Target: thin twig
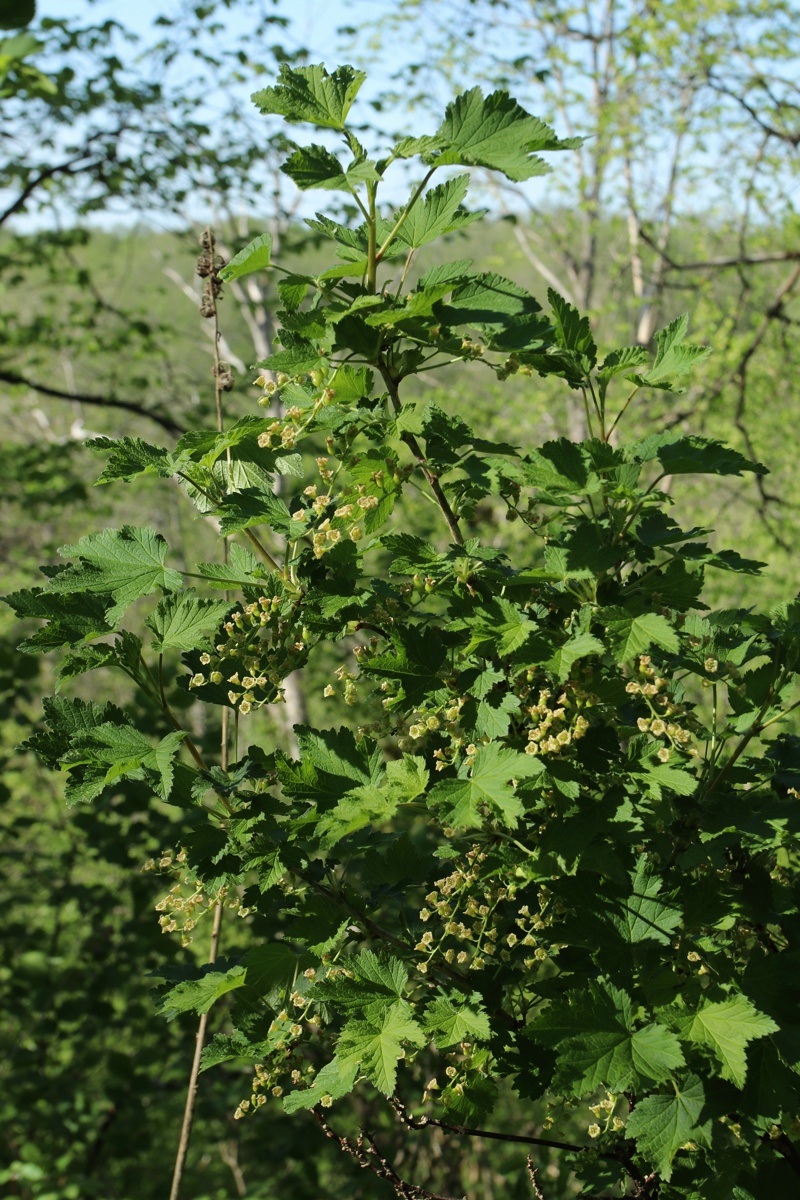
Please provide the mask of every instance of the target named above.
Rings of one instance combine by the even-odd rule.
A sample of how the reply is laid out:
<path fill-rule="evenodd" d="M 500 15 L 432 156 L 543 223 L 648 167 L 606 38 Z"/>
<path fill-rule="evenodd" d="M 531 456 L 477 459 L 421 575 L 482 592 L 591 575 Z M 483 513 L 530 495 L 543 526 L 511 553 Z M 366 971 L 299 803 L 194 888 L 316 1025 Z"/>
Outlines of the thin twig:
<path fill-rule="evenodd" d="M 421 1130 L 431 1127 L 460 1136 L 474 1137 L 525 1145 L 533 1145 L 568 1151 L 584 1153 L 594 1149 L 593 1147 L 533 1136 L 505 1133 L 450 1124 L 432 1117 L 414 1117 L 399 1100 L 393 1099 L 389 1101 L 398 1118 L 411 1129 Z M 643 1180 L 642 1175 L 623 1148 L 605 1151 L 601 1150 L 595 1151 L 600 1157 L 616 1161 L 622 1164 L 632 1180 L 640 1184 Z"/>
<path fill-rule="evenodd" d="M 537 1172 L 534 1166 L 532 1157 L 528 1156 L 526 1162 L 529 1178 L 536 1200 L 546 1200 L 542 1191 L 537 1178 Z"/>
<path fill-rule="evenodd" d="M 199 1074 L 209 1017 L 208 1011 L 201 1015 L 196 1035 L 195 1049 L 189 1081 L 182 1125 L 169 1200 L 179 1200 L 191 1135 L 197 1100 Z M 217 956 L 219 945 L 224 903 L 220 899 L 215 908 L 208 962 L 213 965 Z"/>
<path fill-rule="evenodd" d="M 438 476 L 427 463 L 426 456 L 415 436 L 408 432 L 401 434 L 402 439 L 417 459 L 448 525 L 453 541 L 460 546 L 464 546 L 464 539 L 456 516 L 443 490 Z M 379 362 L 378 367 L 386 385 L 395 411 L 400 412 L 401 403 L 396 382 L 383 362 Z"/>
<path fill-rule="evenodd" d="M 220 290 L 217 264 L 214 260 L 214 235 L 207 227 L 200 240 L 204 251 L 198 263 L 210 268 L 205 274 L 204 305 L 200 312 L 214 319 L 214 360 L 215 402 L 218 434 L 223 432 L 222 394 L 225 389 L 222 363 L 219 356 L 216 298 Z M 189 1148 L 198 1092 L 198 1084 L 202 1053 L 205 1042 L 209 1016 L 207 1011 L 201 1015 L 196 1034 L 195 1049 L 188 1087 L 184 1114 L 171 1187 L 170 1200 L 179 1200 L 180 1192 Z M 224 905 L 220 896 L 215 907 L 208 961 L 212 965 L 218 954 Z M 228 769 L 229 709 L 223 706 L 221 720 L 220 765 L 224 773 Z M 227 563 L 227 539 L 225 539 L 225 560 Z"/>
<path fill-rule="evenodd" d="M 342 1151 L 355 1159 L 362 1168 L 370 1170 L 374 1174 L 390 1183 L 400 1200 L 448 1200 L 448 1198 L 431 1192 L 423 1186 L 403 1181 L 377 1146 L 373 1134 L 367 1130 L 362 1130 L 355 1141 L 339 1135 L 332 1129 L 319 1108 L 314 1108 L 313 1114 L 326 1136 L 337 1142 Z"/>

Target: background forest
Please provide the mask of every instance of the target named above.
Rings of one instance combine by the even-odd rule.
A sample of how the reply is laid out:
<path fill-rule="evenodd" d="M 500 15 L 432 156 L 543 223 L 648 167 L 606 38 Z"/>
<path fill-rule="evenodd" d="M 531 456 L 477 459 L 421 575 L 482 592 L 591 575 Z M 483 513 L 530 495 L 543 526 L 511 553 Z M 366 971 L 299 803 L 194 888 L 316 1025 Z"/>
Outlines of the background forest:
<path fill-rule="evenodd" d="M 714 605 L 766 605 L 797 590 L 800 321 L 800 217 L 798 203 L 800 12 L 794 0 L 546 0 L 374 0 L 341 8 L 341 54 L 371 69 L 371 126 L 359 134 L 368 145 L 383 131 L 428 132 L 430 108 L 473 83 L 506 87 L 564 136 L 587 136 L 543 182 L 482 189 L 490 221 L 455 235 L 447 252 L 510 277 L 540 296 L 551 286 L 591 317 L 598 341 L 651 345 L 654 331 L 688 309 L 692 341 L 713 349 L 684 395 L 665 394 L 631 417 L 632 436 L 663 428 L 721 438 L 771 470 L 766 477 L 703 480 L 682 490 L 679 518 L 770 566 L 763 574 L 711 579 Z M 0 404 L 4 432 L 0 522 L 3 592 L 33 585 L 39 566 L 91 527 L 153 522 L 191 559 L 215 558 L 214 522 L 195 519 L 179 490 L 139 478 L 129 489 L 94 487 L 99 461 L 83 444 L 95 436 L 170 436 L 214 422 L 213 329 L 200 315 L 201 284 L 193 272 L 200 233 L 209 224 L 226 259 L 259 232 L 270 232 L 285 264 L 312 271 L 321 253 L 308 206 L 277 167 L 286 139 L 281 125 L 253 117 L 246 98 L 287 63 L 335 61 L 335 47 L 305 46 L 287 5 L 252 0 L 154 5 L 147 33 L 125 29 L 125 6 L 45 4 L 0 2 Z M 151 993 L 166 964 L 203 961 L 203 939 L 181 949 L 160 930 L 155 907 L 173 882 L 157 865 L 179 838 L 179 813 L 130 782 L 111 798 L 67 811 L 57 777 L 14 749 L 40 717 L 40 697 L 54 686 L 55 660 L 17 652 L 23 631 L 9 609 L 0 608 L 0 903 L 4 917 L 0 993 L 0 1183 L 7 1194 L 40 1200 L 141 1200 L 167 1194 L 197 1022 L 187 1013 L 167 1024 Z M 339 1154 L 310 1119 L 285 1117 L 277 1106 L 247 1120 L 233 1120 L 247 1070 L 218 1068 L 213 1089 L 202 1087 L 184 1194 L 195 1200 L 389 1196 L 391 1189 Z M 521 377 L 501 385 L 473 370 L 470 390 L 452 394 L 446 372 L 414 383 L 490 437 L 530 446 L 555 436 L 584 437 L 584 412 L 543 380 Z M 434 1133 L 404 1149 L 409 1173 L 451 1193 L 507 1200 L 532 1194 L 523 1156 L 500 1144 L 457 1144 Z M 277 296 L 265 274 L 230 283 L 221 308 L 221 352 L 234 377 L 224 405 L 231 418 L 257 411 L 251 365 L 271 352 Z M 291 749 L 293 721 L 323 719 L 325 672 L 288 688 L 284 723 L 263 731 L 264 741 Z M 543 1149 L 541 1179 L 553 1198 L 577 1194 L 558 1155 Z M 186 693 L 186 717 L 198 746 L 212 735 L 206 710 Z M 264 931 L 239 920 L 224 949 L 230 956 Z M 502 1097 L 495 1124 L 519 1119 L 512 1097 Z M 91 676 L 64 687 L 89 698 L 96 683 Z M 212 1031 L 225 1030 L 225 1008 L 213 1010 Z M 437 261 L 421 254 L 418 273 Z"/>

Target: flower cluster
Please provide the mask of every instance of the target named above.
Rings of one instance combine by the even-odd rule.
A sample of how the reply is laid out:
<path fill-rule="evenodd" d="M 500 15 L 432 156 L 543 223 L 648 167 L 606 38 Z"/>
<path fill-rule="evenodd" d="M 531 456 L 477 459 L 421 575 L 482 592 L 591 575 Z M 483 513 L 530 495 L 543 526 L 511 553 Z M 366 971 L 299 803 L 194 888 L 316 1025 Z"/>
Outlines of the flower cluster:
<path fill-rule="evenodd" d="M 649 655 L 640 655 L 638 669 L 639 679 L 629 681 L 625 689 L 628 694 L 641 697 L 647 705 L 650 715 L 636 719 L 639 732 L 648 733 L 655 738 L 663 738 L 669 743 L 658 750 L 658 757 L 661 762 L 668 762 L 673 750 L 685 748 L 692 736 L 690 731 L 670 718 L 681 714 L 683 710 L 673 702 L 668 690 L 668 681 L 656 674 Z"/>
<path fill-rule="evenodd" d="M 363 520 L 369 511 L 377 507 L 380 502 L 376 494 L 367 495 L 365 485 L 359 484 L 354 495 L 340 496 L 331 516 L 323 519 L 317 526 L 313 534 L 312 541 L 315 557 L 319 558 L 339 542 L 345 533 L 351 542 L 359 542 L 364 536 Z M 331 502 L 331 496 L 324 497 L 326 504 Z M 318 504 L 321 498 L 317 496 L 314 503 Z M 306 494 L 310 493 L 313 489 L 306 489 Z"/>
<path fill-rule="evenodd" d="M 539 894 L 540 913 L 532 913 L 528 904 L 517 906 L 515 888 L 498 882 L 489 875 L 481 876 L 488 857 L 486 852 L 474 846 L 466 855 L 467 865 L 456 867 L 451 874 L 435 881 L 435 888 L 425 896 L 425 905 L 419 913 L 420 923 L 431 926 L 424 931 L 414 949 L 427 957 L 416 968 L 425 975 L 433 958 L 440 957 L 448 964 L 466 967 L 470 970 L 482 970 L 494 957 L 509 963 L 514 956 L 520 956 L 527 970 L 549 958 L 552 950 L 539 944 L 537 935 L 551 924 L 551 917 L 544 914 L 550 900 L 545 889 Z"/>
<path fill-rule="evenodd" d="M 312 1003 L 297 987 L 290 997 L 291 1008 L 283 1008 L 269 1025 L 266 1038 L 260 1047 L 264 1061 L 255 1064 L 250 1097 L 241 1101 L 233 1115 L 237 1120 L 267 1103 L 267 1092 L 278 1099 L 283 1094 L 287 1084 L 301 1084 L 304 1074 L 311 1075 L 315 1071 L 312 1066 L 303 1067 L 302 1060 L 298 1054 L 298 1041 L 305 1032 L 315 1031 L 319 1025 L 319 1018 L 311 1013 Z M 305 981 L 313 982 L 316 973 L 313 967 L 304 972 Z M 304 988 L 309 985 L 300 980 Z"/>
<path fill-rule="evenodd" d="M 305 1032 L 297 1017 L 283 1009 L 270 1024 L 267 1037 L 262 1046 L 265 1061 L 255 1064 L 250 1096 L 240 1101 L 233 1115 L 235 1120 L 241 1120 L 248 1112 L 253 1112 L 267 1103 L 267 1092 L 277 1098 L 283 1095 L 286 1083 L 300 1084 L 302 1077 L 301 1063 L 296 1054 L 296 1041 Z M 309 1073 L 314 1069 L 309 1067 L 305 1069 Z"/>
<path fill-rule="evenodd" d="M 552 691 L 546 687 L 539 690 L 537 702 L 526 709 L 535 724 L 528 731 L 525 752 L 531 755 L 558 754 L 572 743 L 583 737 L 589 727 L 589 722 L 582 713 L 575 711 L 574 698 L 570 698 L 568 685 L 558 696 L 555 702 L 551 702 Z"/>
<path fill-rule="evenodd" d="M 625 1121 L 618 1115 L 614 1115 L 619 1097 L 613 1093 L 607 1092 L 605 1098 L 594 1105 L 589 1106 L 589 1110 L 596 1119 L 588 1128 L 588 1133 L 591 1138 L 598 1138 L 602 1133 L 619 1132 L 625 1127 Z M 602 1128 L 598 1122 L 604 1121 Z"/>
<path fill-rule="evenodd" d="M 477 1047 L 466 1039 L 455 1049 L 445 1055 L 444 1080 L 441 1085 L 437 1077 L 430 1078 L 425 1086 L 421 1099 L 423 1103 L 430 1100 L 439 1101 L 446 1108 L 460 1109 L 461 1099 L 478 1077 L 488 1075 L 491 1057 L 485 1048 Z"/>
<path fill-rule="evenodd" d="M 334 672 L 335 679 L 342 685 L 342 691 L 344 702 L 349 706 L 355 705 L 358 699 L 357 682 L 358 676 L 350 672 L 345 665 L 340 665 Z M 337 690 L 332 684 L 327 684 L 323 690 L 323 697 L 330 698 L 338 695 Z"/>
<path fill-rule="evenodd" d="M 244 715 L 263 705 L 282 699 L 281 684 L 287 675 L 304 662 L 308 652 L 308 631 L 295 621 L 291 603 L 277 593 L 270 598 L 263 596 L 253 603 L 237 607 L 222 626 L 213 652 L 200 654 L 200 664 L 207 670 L 194 673 L 189 682 L 190 689 L 199 688 L 209 683 L 228 687 L 228 701 Z"/>
<path fill-rule="evenodd" d="M 155 909 L 159 914 L 158 922 L 163 933 L 179 932 L 181 936 L 181 945 L 185 947 L 192 943 L 194 930 L 203 916 L 221 902 L 242 917 L 248 916 L 252 910 L 242 904 L 237 891 L 224 885 L 213 892 L 190 874 L 185 865 L 187 854 L 182 850 L 177 853 L 166 851 L 157 859 L 148 859 L 141 868 L 146 872 L 155 871 L 171 873 L 176 881 L 167 894 L 155 904 Z"/>

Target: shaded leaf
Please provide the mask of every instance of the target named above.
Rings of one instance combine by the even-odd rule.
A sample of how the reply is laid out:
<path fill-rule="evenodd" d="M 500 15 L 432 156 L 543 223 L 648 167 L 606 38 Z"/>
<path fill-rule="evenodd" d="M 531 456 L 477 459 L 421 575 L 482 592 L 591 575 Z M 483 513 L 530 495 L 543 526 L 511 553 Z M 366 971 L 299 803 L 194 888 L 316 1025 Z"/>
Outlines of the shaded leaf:
<path fill-rule="evenodd" d="M 682 1085 L 674 1084 L 673 1094 L 650 1096 L 638 1101 L 627 1122 L 626 1135 L 635 1139 L 638 1150 L 661 1175 L 665 1181 L 671 1180 L 673 1159 L 680 1148 L 689 1141 L 701 1144 L 708 1144 L 707 1122 L 699 1123 L 705 1102 L 704 1088 L 696 1076 L 690 1074 Z"/>

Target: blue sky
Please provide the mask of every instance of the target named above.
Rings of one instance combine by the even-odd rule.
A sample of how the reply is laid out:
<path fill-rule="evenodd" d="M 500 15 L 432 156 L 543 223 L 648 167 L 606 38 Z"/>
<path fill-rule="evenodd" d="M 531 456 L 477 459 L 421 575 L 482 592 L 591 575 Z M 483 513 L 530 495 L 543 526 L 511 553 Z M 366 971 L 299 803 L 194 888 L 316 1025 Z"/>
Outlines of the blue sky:
<path fill-rule="evenodd" d="M 340 27 L 364 27 L 366 31 L 391 9 L 391 0 L 280 0 L 274 7 L 269 0 L 259 0 L 263 10 L 288 19 L 291 23 L 287 29 L 276 28 L 268 44 L 279 43 L 287 49 L 307 49 L 311 62 L 323 62 L 330 68 L 344 61 L 353 61 L 352 37 L 339 37 Z M 173 15 L 192 7 L 201 0 L 37 0 L 37 17 L 74 20 L 77 26 L 113 19 L 142 39 L 139 46 L 116 42 L 115 49 L 120 56 L 135 58 L 147 45 L 164 36 L 164 30 L 154 25 L 156 17 Z M 375 62 L 373 54 L 370 76 L 362 91 L 360 102 L 378 94 L 388 81 L 389 72 L 402 65 L 403 57 L 395 47 L 388 68 Z M 239 35 L 246 35 L 253 26 L 253 17 L 234 4 L 229 12 L 220 5 L 216 18 L 225 25 L 231 43 Z M 130 217 L 119 200 L 108 213 L 92 215 L 90 223 L 99 225 L 125 223 Z M 243 107 L 249 106 L 251 91 L 268 83 L 267 77 L 254 74 L 239 86 Z M 188 53 L 183 63 L 172 66 L 171 77 L 173 83 L 196 73 Z M 41 221 L 41 214 L 18 220 L 20 226 Z M 163 214 L 149 213 L 147 217 L 157 225 L 162 224 Z M 316 203 L 301 204 L 301 211 L 313 211 Z M 130 216 L 139 220 L 143 213 L 131 211 Z M 258 47 L 251 51 L 257 57 Z M 316 140 L 325 140 L 322 134 Z"/>
<path fill-rule="evenodd" d="M 388 0 L 283 0 L 274 11 L 291 19 L 291 28 L 284 41 L 307 46 L 317 58 L 329 61 L 331 50 L 336 44 L 336 29 L 342 26 L 366 24 L 389 10 Z M 113 18 L 140 34 L 145 35 L 151 30 L 153 20 L 160 14 L 180 7 L 179 0 L 112 0 L 95 0 L 91 3 L 79 0 L 38 0 L 36 14 L 40 17 L 64 18 L 74 16 L 84 19 Z M 223 17 L 233 30 L 246 24 L 235 9 Z"/>

